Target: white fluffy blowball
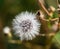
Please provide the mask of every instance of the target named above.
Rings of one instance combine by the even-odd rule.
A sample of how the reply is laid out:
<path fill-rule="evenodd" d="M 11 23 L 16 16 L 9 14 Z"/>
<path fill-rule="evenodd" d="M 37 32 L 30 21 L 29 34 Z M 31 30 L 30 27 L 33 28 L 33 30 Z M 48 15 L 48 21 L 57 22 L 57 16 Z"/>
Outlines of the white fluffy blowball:
<path fill-rule="evenodd" d="M 36 15 L 33 13 L 29 12 L 25 11 L 27 12 L 23 12 L 16 16 L 14 20 L 13 18 L 12 27 L 13 25 L 13 29 L 15 32 L 15 36 L 16 34 L 19 38 L 20 36 L 20 40 L 31 40 L 37 36 L 35 35 L 39 35 L 40 27 L 41 24 L 40 24 L 36 18 Z"/>

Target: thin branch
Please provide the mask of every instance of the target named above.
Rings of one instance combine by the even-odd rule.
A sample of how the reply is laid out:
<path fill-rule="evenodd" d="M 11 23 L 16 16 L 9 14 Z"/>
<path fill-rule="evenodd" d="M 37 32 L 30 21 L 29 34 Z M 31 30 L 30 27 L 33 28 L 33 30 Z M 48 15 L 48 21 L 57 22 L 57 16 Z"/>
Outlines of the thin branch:
<path fill-rule="evenodd" d="M 50 19 L 50 21 L 55 21 L 60 19 L 58 18 L 52 18 L 54 19 Z"/>
<path fill-rule="evenodd" d="M 48 22 L 49 21 L 55 21 L 60 19 L 58 18 L 50 19 L 50 20 L 42 18 L 41 19 Z"/>
<path fill-rule="evenodd" d="M 48 11 L 42 3 L 41 0 L 38 0 L 38 2 L 39 4 L 48 15 L 51 16 Z"/>

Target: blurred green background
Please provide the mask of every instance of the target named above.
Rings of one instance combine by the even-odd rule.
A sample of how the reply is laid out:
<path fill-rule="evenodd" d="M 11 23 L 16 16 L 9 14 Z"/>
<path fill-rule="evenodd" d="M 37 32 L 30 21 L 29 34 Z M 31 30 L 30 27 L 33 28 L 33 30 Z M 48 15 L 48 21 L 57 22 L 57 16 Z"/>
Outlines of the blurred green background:
<path fill-rule="evenodd" d="M 4 25 L 10 25 L 11 18 L 12 19 L 13 19 L 15 15 L 16 15 L 21 12 L 25 11 L 36 12 L 39 8 L 36 0 L 0 0 L 0 18 L 3 19 Z"/>

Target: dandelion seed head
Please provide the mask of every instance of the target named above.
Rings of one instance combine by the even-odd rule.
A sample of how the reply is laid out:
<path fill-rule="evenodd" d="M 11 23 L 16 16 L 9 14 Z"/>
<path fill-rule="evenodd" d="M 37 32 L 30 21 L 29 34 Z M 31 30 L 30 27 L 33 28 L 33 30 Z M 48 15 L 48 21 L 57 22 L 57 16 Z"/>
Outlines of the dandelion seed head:
<path fill-rule="evenodd" d="M 36 18 L 36 15 L 35 14 L 30 12 L 30 13 L 26 11 L 27 12 L 23 12 L 15 17 L 15 20 L 14 18 L 12 24 L 13 28 L 14 32 L 15 30 L 15 36 L 16 34 L 19 38 L 20 36 L 20 40 L 31 40 L 37 36 L 35 35 L 39 35 L 39 33 L 40 25 L 41 25 Z"/>

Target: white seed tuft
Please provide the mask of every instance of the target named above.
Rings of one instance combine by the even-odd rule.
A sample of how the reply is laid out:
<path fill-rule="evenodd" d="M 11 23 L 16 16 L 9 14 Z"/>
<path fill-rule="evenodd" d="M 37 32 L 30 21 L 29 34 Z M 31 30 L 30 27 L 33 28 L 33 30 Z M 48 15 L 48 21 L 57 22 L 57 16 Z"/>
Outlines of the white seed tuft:
<path fill-rule="evenodd" d="M 27 12 L 23 12 L 15 17 L 15 20 L 14 18 L 12 24 L 13 28 L 14 32 L 15 30 L 15 36 L 16 34 L 19 38 L 20 36 L 20 40 L 31 40 L 37 36 L 35 35 L 39 35 L 39 33 L 40 25 L 41 25 L 36 18 L 36 15 L 34 13 L 30 13 L 26 11 Z"/>

